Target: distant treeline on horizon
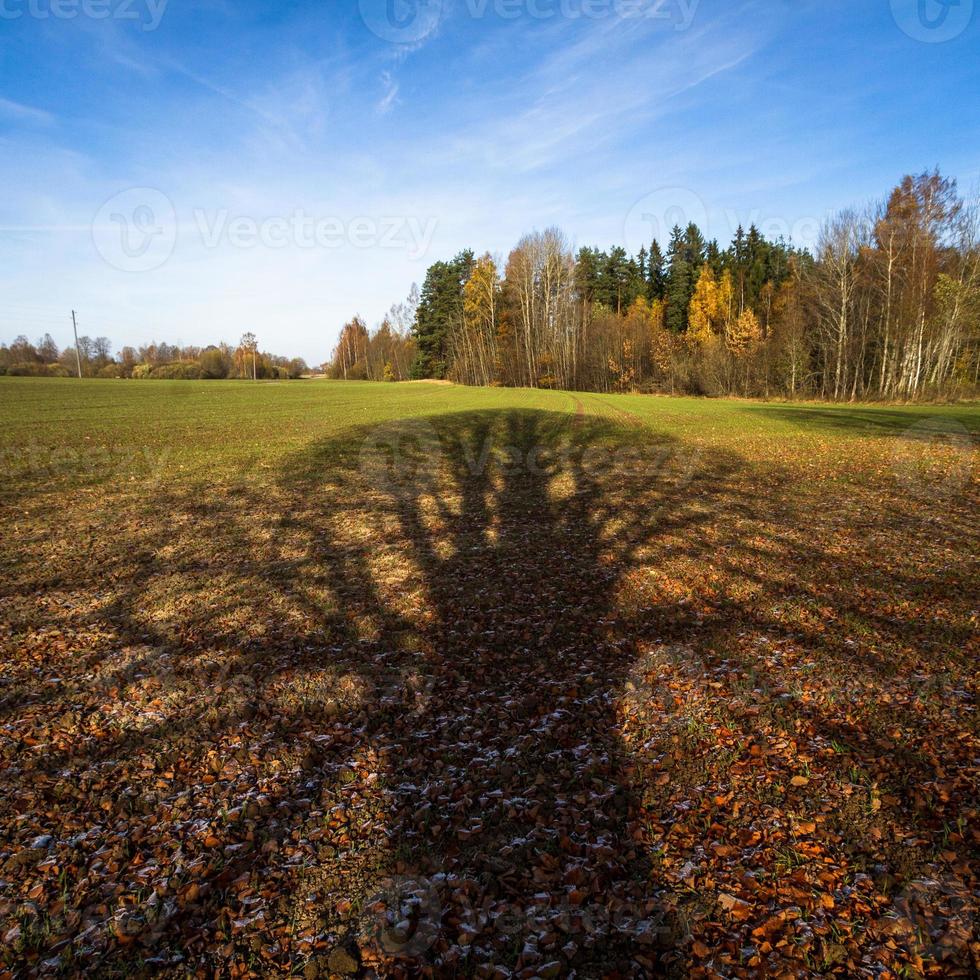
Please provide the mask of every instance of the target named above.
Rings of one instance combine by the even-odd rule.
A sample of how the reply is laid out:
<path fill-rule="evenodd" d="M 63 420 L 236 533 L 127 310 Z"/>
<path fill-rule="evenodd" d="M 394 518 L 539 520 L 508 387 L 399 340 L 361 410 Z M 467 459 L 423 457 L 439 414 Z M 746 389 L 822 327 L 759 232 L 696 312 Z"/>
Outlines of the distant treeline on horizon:
<path fill-rule="evenodd" d="M 536 387 L 607 392 L 647 392 L 829 399 L 902 399 L 976 396 L 980 379 L 980 209 L 960 196 L 955 182 L 934 172 L 904 177 L 887 198 L 860 211 L 844 210 L 824 224 L 814 254 L 740 227 L 727 249 L 705 238 L 696 223 L 674 228 L 665 249 L 655 240 L 633 257 L 623 247 L 571 249 L 564 233 L 554 228 L 524 236 L 504 260 L 467 250 L 429 266 L 421 292 L 414 285 L 406 302 L 395 304 L 373 332 L 358 315 L 344 325 L 330 360 L 314 371 L 336 379 L 371 380 L 445 379 L 468 385 Z M 0 348 L 0 374 L 141 378 L 297 378 L 311 372 L 304 360 L 259 352 L 255 335 L 246 333 L 237 346 L 182 347 L 160 344 L 123 348 L 114 358 L 108 339 L 79 337 L 78 347 L 60 351 L 48 334 L 34 345 L 23 336 Z"/>
<path fill-rule="evenodd" d="M 10 345 L 0 345 L 0 375 L 46 377 L 88 377 L 111 378 L 149 378 L 179 380 L 234 379 L 294 379 L 309 373 L 310 369 L 302 358 L 290 358 L 259 352 L 254 334 L 245 334 L 236 348 L 224 343 L 205 347 L 172 345 L 156 342 L 136 348 L 127 345 L 113 358 L 111 342 L 105 337 L 91 338 L 84 336 L 78 337 L 78 346 L 60 350 L 49 334 L 32 344 L 23 334 Z"/>
<path fill-rule="evenodd" d="M 964 202 L 955 183 L 936 172 L 904 177 L 886 199 L 861 211 L 845 210 L 824 224 L 814 255 L 741 227 L 727 249 L 705 239 L 697 224 L 674 228 L 665 251 L 657 240 L 631 257 L 624 248 L 571 250 L 565 235 L 556 228 L 524 236 L 504 260 L 467 250 L 429 267 L 422 289 L 394 308 L 374 332 L 357 316 L 345 325 L 326 371 L 333 378 L 383 380 L 438 378 L 465 384 L 536 387 L 607 392 L 662 392 L 719 395 L 808 397 L 825 399 L 955 397 L 975 394 L 980 373 L 980 255 L 977 202 Z"/>

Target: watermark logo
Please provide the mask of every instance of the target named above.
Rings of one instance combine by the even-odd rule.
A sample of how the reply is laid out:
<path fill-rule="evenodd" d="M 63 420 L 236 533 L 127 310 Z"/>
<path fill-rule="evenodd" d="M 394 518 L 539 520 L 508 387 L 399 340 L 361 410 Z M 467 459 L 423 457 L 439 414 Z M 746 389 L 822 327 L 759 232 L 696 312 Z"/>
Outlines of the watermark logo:
<path fill-rule="evenodd" d="M 429 491 L 435 486 L 442 466 L 444 456 L 442 444 L 436 431 L 429 422 L 419 419 L 403 419 L 380 425 L 370 433 L 362 444 L 359 456 L 359 471 L 366 486 L 394 496 L 408 495 L 412 496 Z"/>
<path fill-rule="evenodd" d="M 117 269 L 127 272 L 146 272 L 159 268 L 166 263 L 173 253 L 177 238 L 177 218 L 173 202 L 163 193 L 155 188 L 132 188 L 115 195 L 103 204 L 93 219 L 92 235 L 95 248 L 107 263 Z"/>
<path fill-rule="evenodd" d="M 227 247 L 241 250 L 264 248 L 276 250 L 292 247 L 302 249 L 387 249 L 404 251 L 413 262 L 428 253 L 438 225 L 437 219 L 403 215 L 342 217 L 314 215 L 298 207 L 288 214 L 258 218 L 244 214 L 234 214 L 226 208 L 210 210 L 194 208 L 190 225 L 179 225 L 174 203 L 161 191 L 151 188 L 131 188 L 112 197 L 100 208 L 92 223 L 92 237 L 96 250 L 111 267 L 128 272 L 150 272 L 163 266 L 173 254 L 179 237 L 209 250 Z"/>
<path fill-rule="evenodd" d="M 639 946 L 669 948 L 682 945 L 691 939 L 687 924 L 653 902 L 611 898 L 580 903 L 566 894 L 559 897 L 557 902 L 536 903 L 526 907 L 506 906 L 490 914 L 495 932 L 510 939 L 516 944 L 528 936 L 539 935 L 551 931 L 572 937 L 589 936 L 591 943 L 617 937 L 627 937 Z"/>
<path fill-rule="evenodd" d="M 740 228 L 745 234 L 753 225 L 762 236 L 771 241 L 783 240 L 800 248 L 815 249 L 825 222 L 832 217 L 832 211 L 822 215 L 787 215 L 757 208 L 741 210 L 713 202 L 710 212 L 705 200 L 688 187 L 672 186 L 654 190 L 638 200 L 629 210 L 623 226 L 623 244 L 634 256 L 642 246 L 648 249 L 655 238 L 663 249 L 677 226 L 684 232 L 690 224 L 696 225 L 706 240 L 714 238 L 735 238 Z"/>
<path fill-rule="evenodd" d="M 0 451 L 0 484 L 28 480 L 62 480 L 81 483 L 109 481 L 138 480 L 148 487 L 157 487 L 165 477 L 170 457 L 170 449 L 105 446 L 94 446 L 81 449 L 69 445 L 47 446 L 35 441 L 26 445 L 6 447 Z"/>
<path fill-rule="evenodd" d="M 775 242 L 781 240 L 815 253 L 819 243 L 822 230 L 827 222 L 833 218 L 833 212 L 829 211 L 822 216 L 808 215 L 789 217 L 754 209 L 744 212 L 731 208 L 726 208 L 723 214 L 725 227 L 729 237 L 734 238 L 740 228 L 745 231 L 754 226 L 766 240 Z"/>
<path fill-rule="evenodd" d="M 366 902 L 361 925 L 361 936 L 382 955 L 397 958 L 416 959 L 424 955 L 438 939 L 441 927 L 442 907 L 438 892 L 433 882 L 423 877 L 396 877 L 385 882 L 379 892 Z"/>
<path fill-rule="evenodd" d="M 395 497 L 413 497 L 436 490 L 448 460 L 457 460 L 463 478 L 488 480 L 492 474 L 506 478 L 523 477 L 546 480 L 570 475 L 581 482 L 583 490 L 626 481 L 632 484 L 657 485 L 667 494 L 685 489 L 696 479 L 700 465 L 700 451 L 682 446 L 621 446 L 598 443 L 582 444 L 573 439 L 517 447 L 489 432 L 479 445 L 449 437 L 444 442 L 426 419 L 407 419 L 385 423 L 372 430 L 361 445 L 357 466 L 364 486 Z"/>
<path fill-rule="evenodd" d="M 654 239 L 663 244 L 669 241 L 673 227 L 679 227 L 683 230 L 692 223 L 698 226 L 707 239 L 711 237 L 708 210 L 703 200 L 690 189 L 681 187 L 664 187 L 646 194 L 631 207 L 624 222 L 623 231 L 623 243 L 631 254 L 637 254 L 641 248 L 649 248 Z"/>
<path fill-rule="evenodd" d="M 940 43 L 952 40 L 960 36 L 970 24 L 974 13 L 974 0 L 891 0 L 892 14 L 896 23 L 903 32 L 914 40 L 926 43 Z"/>
<path fill-rule="evenodd" d="M 443 12 L 444 0 L 358 0 L 361 18 L 369 30 L 382 40 L 392 43 L 408 45 L 418 44 L 434 32 L 439 25 Z"/>
<path fill-rule="evenodd" d="M 0 0 L 0 20 L 19 20 L 25 17 L 35 20 L 58 20 L 69 21 L 84 19 L 96 21 L 109 20 L 138 24 L 141 31 L 148 33 L 155 31 L 159 27 L 167 8 L 168 0 Z"/>
<path fill-rule="evenodd" d="M 405 666 L 391 670 L 381 681 L 375 693 L 382 704 L 397 706 L 402 719 L 424 717 L 432 703 L 436 684 L 436 675 L 424 673 L 416 667 Z"/>
<path fill-rule="evenodd" d="M 423 220 L 414 216 L 360 216 L 346 221 L 336 216 L 318 217 L 299 209 L 287 216 L 273 216 L 259 220 L 247 215 L 232 215 L 226 208 L 211 212 L 196 208 L 193 213 L 196 232 L 205 247 L 211 249 L 227 244 L 240 249 L 259 247 L 280 249 L 292 246 L 303 249 L 334 249 L 348 246 L 359 249 L 377 248 L 403 250 L 413 260 L 421 257 L 428 251 L 437 228 L 437 220 L 433 217 Z"/>
<path fill-rule="evenodd" d="M 902 939 L 928 964 L 944 964 L 947 968 L 957 966 L 970 967 L 970 945 L 973 940 L 977 913 L 977 900 L 966 884 L 955 876 L 938 878 L 922 878 L 911 880 L 893 902 L 892 932 L 896 938 Z"/>
<path fill-rule="evenodd" d="M 541 21 L 557 19 L 568 20 L 599 20 L 610 18 L 624 21 L 644 20 L 673 27 L 677 31 L 687 30 L 693 22 L 701 0 L 466 0 L 466 9 L 472 19 L 482 19 L 492 16 L 505 21 L 525 18 Z"/>
<path fill-rule="evenodd" d="M 642 21 L 683 31 L 688 29 L 694 21 L 701 0 L 466 0 L 460 7 L 470 19 L 482 21 L 491 18 L 506 22 L 521 20 L 546 21 L 561 20 L 570 21 L 614 19 L 618 21 Z M 380 39 L 393 43 L 410 45 L 420 43 L 437 29 L 445 11 L 447 0 L 359 0 L 361 16 L 367 27 Z"/>
<path fill-rule="evenodd" d="M 913 424 L 898 438 L 892 452 L 892 469 L 900 485 L 913 497 L 935 501 L 948 499 L 962 492 L 972 478 L 975 458 L 975 444 L 971 433 L 957 420 L 945 418 L 926 418 Z"/>

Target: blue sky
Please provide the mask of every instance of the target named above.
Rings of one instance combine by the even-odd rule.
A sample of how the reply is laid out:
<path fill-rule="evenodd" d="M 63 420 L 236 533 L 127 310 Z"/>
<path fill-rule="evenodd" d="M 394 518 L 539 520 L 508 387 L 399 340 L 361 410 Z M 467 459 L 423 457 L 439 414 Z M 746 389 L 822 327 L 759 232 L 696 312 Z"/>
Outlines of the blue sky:
<path fill-rule="evenodd" d="M 725 243 L 739 220 L 808 243 L 828 211 L 883 196 L 901 175 L 937 166 L 969 192 L 980 177 L 980 0 L 831 0 L 322 0 L 312 3 L 197 0 L 0 0 L 0 341 L 49 331 L 62 346 L 71 341 L 70 309 L 78 310 L 81 331 L 121 344 L 163 340 L 202 344 L 255 331 L 263 348 L 320 362 L 327 357 L 344 320 L 358 311 L 373 324 L 423 276 L 427 265 L 464 247 L 505 255 L 522 233 L 558 224 L 574 244 L 638 246 L 657 226 L 687 216 Z"/>

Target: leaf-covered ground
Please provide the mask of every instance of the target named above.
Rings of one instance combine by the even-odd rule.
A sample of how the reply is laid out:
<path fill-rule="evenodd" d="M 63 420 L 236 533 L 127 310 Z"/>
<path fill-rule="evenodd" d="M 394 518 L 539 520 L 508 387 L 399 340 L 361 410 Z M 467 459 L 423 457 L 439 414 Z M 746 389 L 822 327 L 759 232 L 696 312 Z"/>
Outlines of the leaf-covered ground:
<path fill-rule="evenodd" d="M 0 586 L 0 975 L 632 977 L 975 975 L 980 963 L 978 889 L 977 558 L 976 410 L 801 406 L 388 385 L 2 381 Z"/>

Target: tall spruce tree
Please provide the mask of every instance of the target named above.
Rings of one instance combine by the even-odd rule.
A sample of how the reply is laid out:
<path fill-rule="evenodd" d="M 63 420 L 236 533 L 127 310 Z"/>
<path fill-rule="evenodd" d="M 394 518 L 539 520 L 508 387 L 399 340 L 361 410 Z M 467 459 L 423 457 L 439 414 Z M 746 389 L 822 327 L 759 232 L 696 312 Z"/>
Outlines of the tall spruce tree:
<path fill-rule="evenodd" d="M 706 245 L 705 240 L 698 226 L 692 222 L 687 227 L 684 233 L 684 240 L 685 258 L 691 267 L 692 273 L 696 276 L 705 260 Z"/>
<path fill-rule="evenodd" d="M 583 302 L 591 304 L 599 301 L 601 270 L 602 265 L 605 260 L 605 255 L 597 248 L 581 247 L 576 258 L 575 273 L 575 286 L 578 296 Z"/>
<path fill-rule="evenodd" d="M 427 271 L 413 329 L 417 347 L 415 360 L 411 370 L 412 378 L 428 378 L 445 379 L 448 372 L 448 344 L 453 323 L 460 321 L 463 314 L 463 288 L 472 270 L 474 258 L 472 250 L 464 250 L 449 262 L 435 262 Z"/>
<path fill-rule="evenodd" d="M 684 234 L 679 226 L 675 226 L 672 232 L 667 254 L 667 269 L 665 289 L 665 300 L 666 304 L 665 323 L 667 329 L 677 334 L 683 333 L 687 329 L 689 303 L 693 292 L 694 279 L 692 267 L 689 261 Z"/>
<path fill-rule="evenodd" d="M 666 280 L 665 259 L 658 240 L 654 240 L 648 253 L 646 278 L 647 284 L 647 296 L 649 300 L 664 300 L 666 289 Z"/>
<path fill-rule="evenodd" d="M 624 313 L 644 291 L 644 286 L 636 260 L 630 257 L 624 248 L 615 245 L 606 256 L 602 269 L 600 292 L 600 301 L 617 313 Z"/>

